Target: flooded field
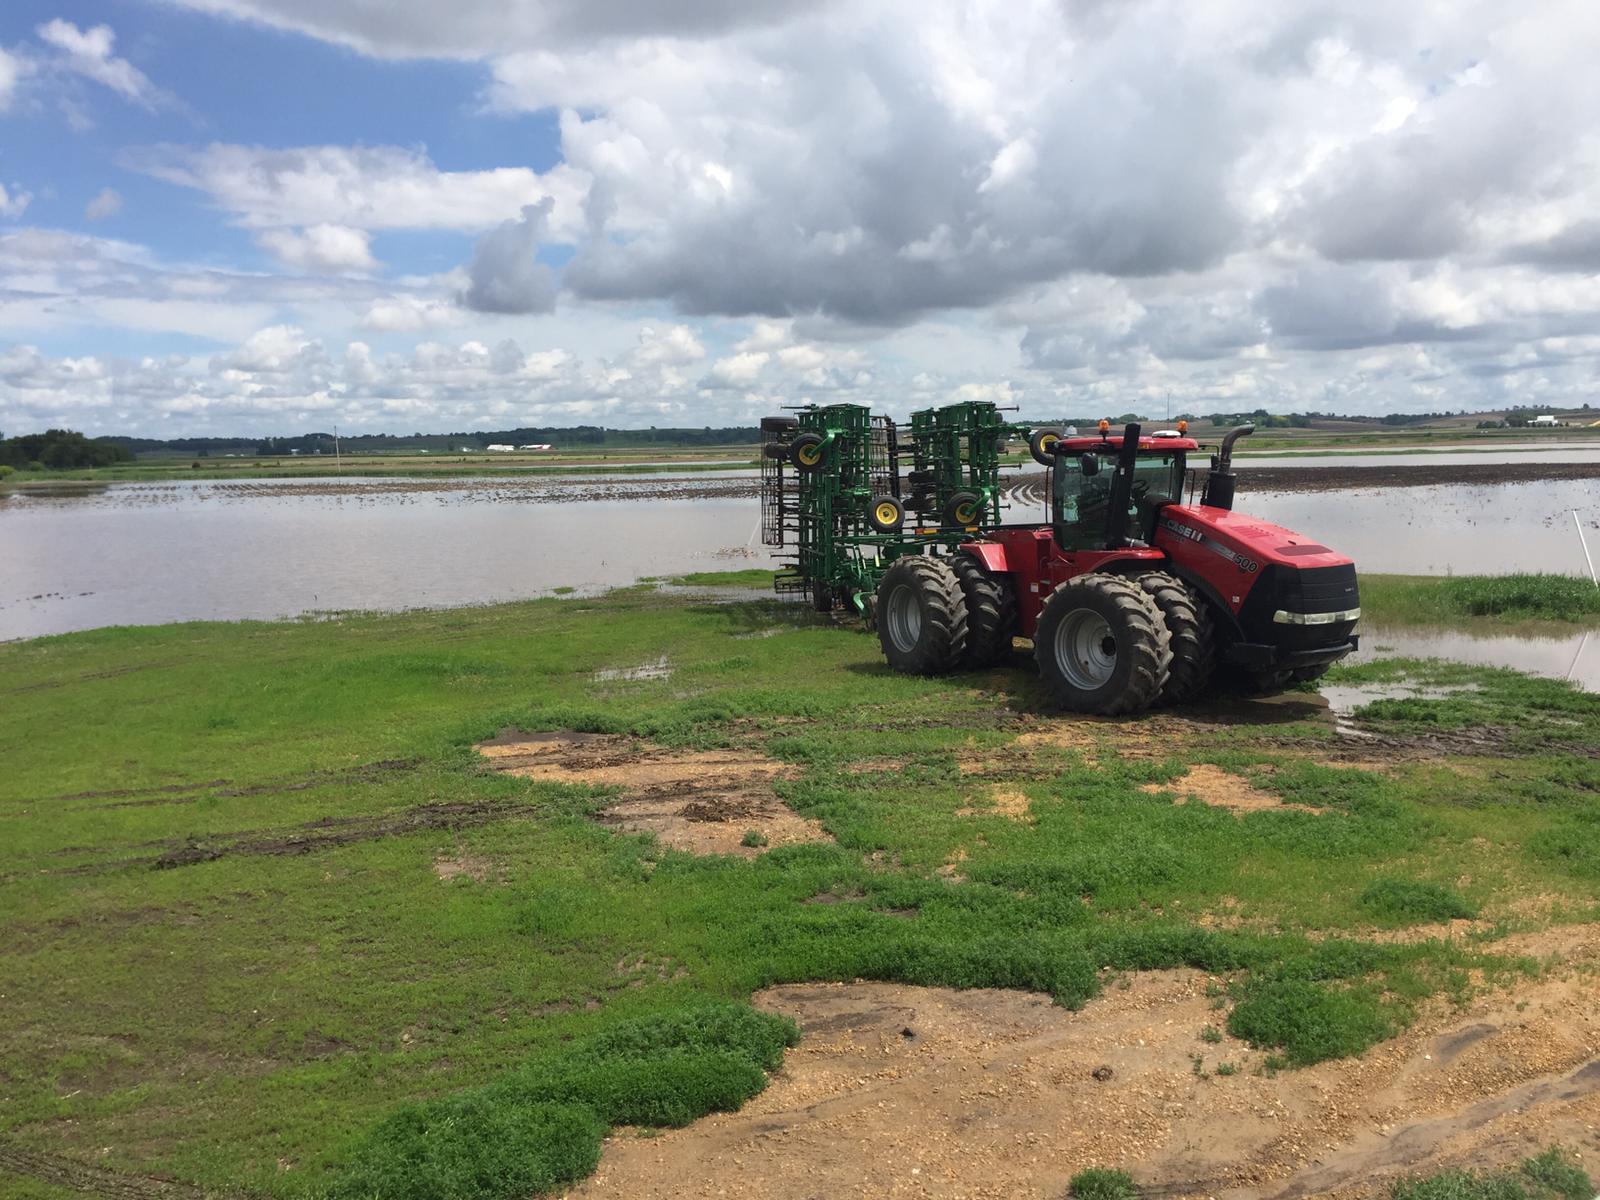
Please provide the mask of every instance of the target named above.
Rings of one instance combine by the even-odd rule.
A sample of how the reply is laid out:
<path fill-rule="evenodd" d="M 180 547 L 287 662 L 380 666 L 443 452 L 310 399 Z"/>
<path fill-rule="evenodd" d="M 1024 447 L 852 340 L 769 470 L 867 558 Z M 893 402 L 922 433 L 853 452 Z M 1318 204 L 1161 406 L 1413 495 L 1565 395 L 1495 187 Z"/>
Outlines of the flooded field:
<path fill-rule="evenodd" d="M 95 627 L 202 619 L 272 618 L 333 610 L 452 606 L 613 587 L 647 576 L 767 565 L 772 559 L 757 537 L 754 474 L 735 470 L 679 476 L 529 478 L 325 479 L 72 485 L 0 495 L 0 641 Z M 1580 573 L 1586 569 L 1570 510 L 1576 510 L 1600 553 L 1600 481 L 1560 477 L 1505 484 L 1451 483 L 1393 487 L 1391 473 L 1346 472 L 1346 483 L 1372 478 L 1385 484 L 1324 490 L 1330 468 L 1321 460 L 1303 468 L 1241 469 L 1240 508 L 1315 536 L 1349 554 L 1367 571 L 1429 574 L 1549 571 Z M 1012 520 L 1043 519 L 1042 474 L 1016 482 Z"/>

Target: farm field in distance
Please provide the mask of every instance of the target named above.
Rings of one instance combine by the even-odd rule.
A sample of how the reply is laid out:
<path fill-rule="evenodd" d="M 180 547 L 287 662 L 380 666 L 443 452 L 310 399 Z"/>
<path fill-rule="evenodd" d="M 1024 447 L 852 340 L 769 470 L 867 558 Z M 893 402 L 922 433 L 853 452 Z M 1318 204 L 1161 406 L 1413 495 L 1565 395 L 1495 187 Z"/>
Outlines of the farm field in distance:
<path fill-rule="evenodd" d="M 1025 653 L 998 671 L 929 680 L 892 674 L 858 622 L 743 594 L 765 576 L 751 570 L 582 598 L 300 621 L 114 628 L 0 645 L 4 1027 L 0 1027 L 0 1194 L 308 1197 L 764 1195 L 1062 1196 L 1080 1171 L 1121 1171 L 1162 1195 L 1387 1195 L 1399 1179 L 1453 1170 L 1520 1172 L 1524 1158 L 1600 1174 L 1600 696 L 1510 671 L 1392 658 L 1334 669 L 1323 681 L 1340 710 L 1312 689 L 1264 701 L 1222 697 L 1126 720 L 1066 716 L 1049 708 Z M 1521 630 L 1596 624 L 1582 589 L 1362 576 L 1367 618 L 1382 623 L 1513 620 Z"/>

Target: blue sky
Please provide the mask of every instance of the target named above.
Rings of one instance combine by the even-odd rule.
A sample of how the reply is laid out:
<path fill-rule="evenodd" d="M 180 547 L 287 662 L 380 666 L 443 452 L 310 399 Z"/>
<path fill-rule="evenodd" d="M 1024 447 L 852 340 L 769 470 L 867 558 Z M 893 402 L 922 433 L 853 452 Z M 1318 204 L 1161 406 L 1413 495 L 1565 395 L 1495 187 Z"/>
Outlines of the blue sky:
<path fill-rule="evenodd" d="M 1600 98 L 1587 82 L 1600 38 L 1583 3 L 1292 6 L 1136 0 L 1118 6 L 1003 0 L 961 4 L 692 0 L 670 7 L 578 0 L 125 0 L 77 3 L 10 0 L 0 23 L 0 430 L 61 423 L 95 432 L 290 432 L 327 425 L 378 430 L 603 420 L 612 424 L 726 423 L 806 400 L 853 400 L 899 411 L 955 398 L 997 398 L 1040 416 L 1151 407 L 1386 412 L 1590 401 L 1600 356 Z"/>

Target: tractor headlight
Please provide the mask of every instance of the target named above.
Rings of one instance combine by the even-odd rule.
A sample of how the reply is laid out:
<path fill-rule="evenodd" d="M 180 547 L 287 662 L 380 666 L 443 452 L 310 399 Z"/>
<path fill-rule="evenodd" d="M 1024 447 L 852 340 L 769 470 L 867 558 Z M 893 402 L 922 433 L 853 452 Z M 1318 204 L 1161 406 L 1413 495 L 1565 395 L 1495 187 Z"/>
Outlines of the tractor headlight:
<path fill-rule="evenodd" d="M 1360 607 L 1352 609 L 1334 612 L 1318 613 L 1300 613 L 1277 609 L 1272 618 L 1274 623 L 1307 626 L 1312 625 L 1335 624 L 1358 620 L 1361 614 Z"/>

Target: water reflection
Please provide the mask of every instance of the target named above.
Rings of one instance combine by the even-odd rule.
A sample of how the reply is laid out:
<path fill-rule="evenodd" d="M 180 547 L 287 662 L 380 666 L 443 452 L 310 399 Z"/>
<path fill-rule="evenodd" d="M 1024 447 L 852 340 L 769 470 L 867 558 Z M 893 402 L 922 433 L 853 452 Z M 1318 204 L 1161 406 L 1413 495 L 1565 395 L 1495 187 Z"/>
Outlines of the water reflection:
<path fill-rule="evenodd" d="M 1363 622 L 1360 651 L 1346 660 L 1353 663 L 1394 656 L 1443 659 L 1479 665 L 1507 667 L 1532 674 L 1573 681 L 1587 690 L 1600 691 L 1600 630 L 1586 629 L 1562 636 L 1478 636 L 1457 630 L 1368 626 Z"/>

